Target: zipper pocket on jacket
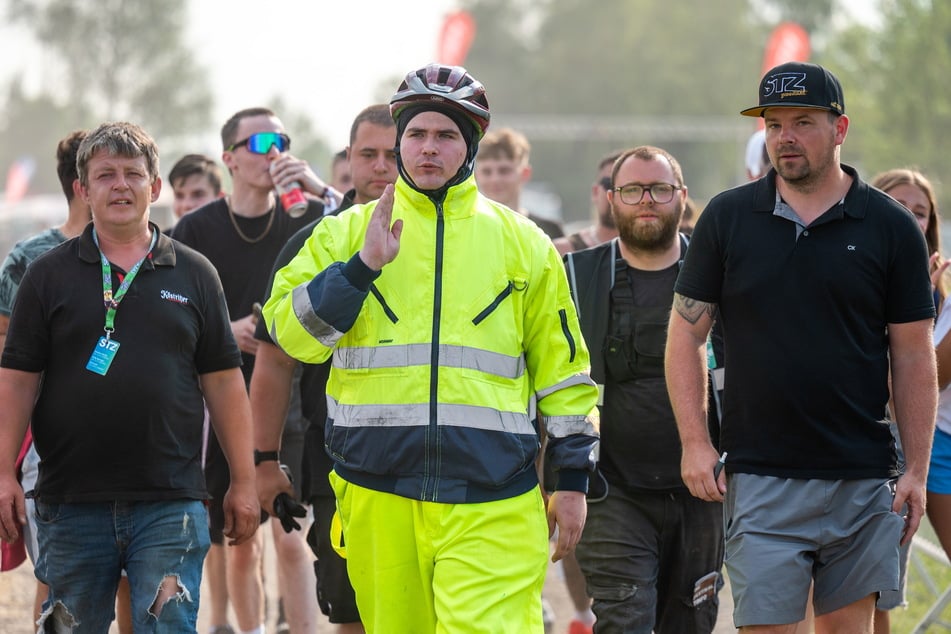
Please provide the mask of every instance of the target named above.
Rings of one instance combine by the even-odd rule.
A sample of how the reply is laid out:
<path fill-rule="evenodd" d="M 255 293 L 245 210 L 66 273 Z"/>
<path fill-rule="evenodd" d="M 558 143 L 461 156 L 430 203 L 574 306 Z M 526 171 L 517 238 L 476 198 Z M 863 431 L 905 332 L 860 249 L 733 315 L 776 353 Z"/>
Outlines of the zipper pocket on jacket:
<path fill-rule="evenodd" d="M 490 315 L 512 292 L 515 288 L 515 284 L 513 281 L 509 281 L 507 285 L 486 308 L 481 311 L 472 321 L 473 325 L 478 325 Z"/>
<path fill-rule="evenodd" d="M 398 318 L 389 306 L 381 293 L 374 284 L 371 284 L 370 291 L 380 304 L 385 314 L 393 324 L 398 323 Z"/>
<path fill-rule="evenodd" d="M 570 353 L 569 362 L 573 362 L 576 354 L 576 343 L 571 333 L 568 324 L 566 309 L 559 309 L 559 315 L 562 329 L 568 344 Z"/>

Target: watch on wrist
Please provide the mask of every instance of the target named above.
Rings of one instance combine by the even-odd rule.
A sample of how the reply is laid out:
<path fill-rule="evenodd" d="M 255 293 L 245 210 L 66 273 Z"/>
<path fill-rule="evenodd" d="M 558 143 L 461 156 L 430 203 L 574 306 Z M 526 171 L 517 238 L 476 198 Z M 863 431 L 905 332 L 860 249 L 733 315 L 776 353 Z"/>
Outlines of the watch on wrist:
<path fill-rule="evenodd" d="M 280 461 L 279 453 L 277 450 L 269 451 L 260 451 L 256 449 L 254 451 L 254 465 L 257 466 L 266 461 Z"/>

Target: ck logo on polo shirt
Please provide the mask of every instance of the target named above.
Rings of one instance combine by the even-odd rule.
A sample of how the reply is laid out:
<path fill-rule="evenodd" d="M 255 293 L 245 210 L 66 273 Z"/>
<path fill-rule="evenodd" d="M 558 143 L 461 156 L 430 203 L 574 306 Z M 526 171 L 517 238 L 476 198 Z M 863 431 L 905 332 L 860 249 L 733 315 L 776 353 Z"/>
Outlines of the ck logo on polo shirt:
<path fill-rule="evenodd" d="M 849 244 L 851 245 L 847 245 L 847 250 L 850 251 L 855 251 L 857 246 Z"/>
<path fill-rule="evenodd" d="M 166 300 L 185 305 L 188 305 L 190 299 L 180 294 L 169 291 L 162 289 L 160 293 L 161 298 Z"/>

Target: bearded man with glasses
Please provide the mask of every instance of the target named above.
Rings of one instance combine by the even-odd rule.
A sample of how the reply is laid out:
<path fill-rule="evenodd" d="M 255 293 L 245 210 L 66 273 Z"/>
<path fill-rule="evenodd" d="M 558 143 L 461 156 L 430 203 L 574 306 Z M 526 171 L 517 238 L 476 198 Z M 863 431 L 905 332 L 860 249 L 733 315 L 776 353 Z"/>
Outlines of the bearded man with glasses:
<path fill-rule="evenodd" d="M 694 499 L 680 478 L 680 441 L 663 374 L 666 326 L 673 300 L 673 288 L 689 241 L 678 232 L 688 196 L 681 168 L 674 156 L 657 147 L 643 146 L 624 151 L 614 163 L 606 191 L 618 237 L 597 247 L 566 255 L 566 267 L 584 338 L 591 350 L 591 376 L 600 386 L 602 443 L 598 471 L 589 488 L 589 519 L 576 551 L 597 619 L 596 631 L 648 634 L 710 634 L 716 624 L 722 559 L 722 505 Z"/>
<path fill-rule="evenodd" d="M 264 303 L 270 271 L 283 245 L 299 229 L 324 215 L 324 206 L 316 200 L 310 200 L 308 208 L 302 216 L 294 218 L 285 213 L 274 190 L 276 186 L 287 186 L 296 180 L 306 193 L 318 199 L 328 195 L 328 189 L 306 162 L 290 155 L 291 138 L 274 112 L 266 108 L 251 108 L 237 112 L 221 127 L 222 161 L 232 177 L 232 194 L 209 204 L 183 217 L 174 228 L 172 236 L 204 254 L 216 268 L 222 281 L 234 335 L 242 352 L 242 367 L 246 388 L 250 383 L 258 341 L 253 337 L 258 318 L 254 305 Z M 263 632 L 263 589 L 260 571 L 262 544 L 259 537 L 244 544 L 227 549 L 226 566 L 230 598 L 241 632 Z M 214 435 L 210 433 L 205 472 L 212 499 L 209 511 L 212 543 L 222 545 L 221 486 L 228 482 L 228 468 Z M 288 413 L 287 429 L 305 428 L 298 405 Z M 301 532 L 297 565 L 310 569 L 307 548 Z M 299 464 L 290 466 L 300 482 Z"/>

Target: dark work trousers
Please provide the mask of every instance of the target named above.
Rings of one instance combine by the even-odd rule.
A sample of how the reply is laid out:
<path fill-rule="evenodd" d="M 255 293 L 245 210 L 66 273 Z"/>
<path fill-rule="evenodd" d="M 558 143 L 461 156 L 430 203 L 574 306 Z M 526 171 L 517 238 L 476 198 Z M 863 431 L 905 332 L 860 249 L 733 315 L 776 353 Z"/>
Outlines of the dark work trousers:
<path fill-rule="evenodd" d="M 657 491 L 624 489 L 612 483 L 606 498 L 599 502 L 589 503 L 586 525 L 575 554 L 586 578 L 587 590 L 593 601 L 592 609 L 597 617 L 594 633 L 657 634 L 710 634 L 717 620 L 718 598 L 715 592 L 707 593 L 695 608 L 694 599 L 698 580 L 713 572 L 720 573 L 723 559 L 723 521 L 721 504 L 701 501 L 686 491 Z M 723 584 L 718 573 L 712 586 L 717 592 Z"/>

